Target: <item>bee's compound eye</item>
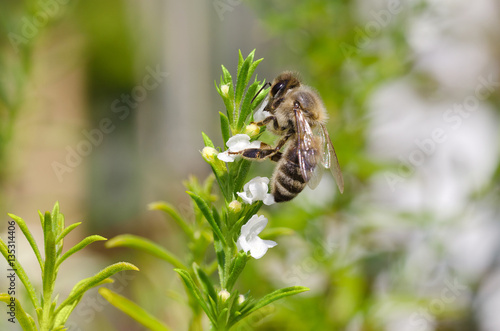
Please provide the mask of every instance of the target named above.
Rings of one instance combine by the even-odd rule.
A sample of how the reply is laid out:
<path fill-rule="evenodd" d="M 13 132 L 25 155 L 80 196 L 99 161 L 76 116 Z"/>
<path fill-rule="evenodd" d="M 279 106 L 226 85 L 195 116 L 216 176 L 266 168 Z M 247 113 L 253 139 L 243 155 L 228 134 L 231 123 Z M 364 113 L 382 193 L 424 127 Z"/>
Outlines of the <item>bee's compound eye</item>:
<path fill-rule="evenodd" d="M 277 83 L 273 86 L 271 91 L 271 95 L 274 96 L 285 87 L 285 82 L 281 82 Z"/>

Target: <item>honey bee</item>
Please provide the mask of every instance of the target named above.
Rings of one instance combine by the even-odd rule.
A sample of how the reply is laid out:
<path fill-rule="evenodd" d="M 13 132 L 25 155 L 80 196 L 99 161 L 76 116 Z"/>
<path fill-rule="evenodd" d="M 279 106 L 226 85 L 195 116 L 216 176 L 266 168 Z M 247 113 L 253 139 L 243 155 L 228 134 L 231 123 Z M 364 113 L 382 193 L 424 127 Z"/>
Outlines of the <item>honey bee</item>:
<path fill-rule="evenodd" d="M 266 126 L 268 130 L 277 135 L 282 137 L 274 148 L 262 142 L 260 148 L 246 149 L 238 153 L 248 160 L 260 160 L 269 159 L 277 162 L 271 181 L 271 192 L 276 202 L 283 202 L 291 200 L 295 197 L 304 189 L 306 184 L 313 189 L 318 185 L 321 178 L 322 168 L 330 169 L 335 179 L 340 192 L 343 193 L 344 186 L 342 174 L 334 148 L 326 128 L 327 114 L 322 101 L 317 92 L 310 87 L 302 84 L 296 74 L 291 72 L 283 72 L 274 79 L 263 111 L 267 116 L 264 120 L 254 123 L 259 126 Z M 279 151 L 284 147 L 283 152 Z"/>

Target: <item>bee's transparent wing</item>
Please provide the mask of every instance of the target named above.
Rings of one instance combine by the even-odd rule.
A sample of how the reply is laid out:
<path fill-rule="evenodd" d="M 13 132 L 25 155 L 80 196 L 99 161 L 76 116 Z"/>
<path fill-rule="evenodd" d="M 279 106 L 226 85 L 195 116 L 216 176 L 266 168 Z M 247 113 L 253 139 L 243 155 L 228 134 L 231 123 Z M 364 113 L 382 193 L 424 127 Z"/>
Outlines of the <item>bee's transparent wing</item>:
<path fill-rule="evenodd" d="M 312 130 L 300 109 L 294 108 L 297 134 L 297 151 L 300 170 L 303 177 L 306 183 L 311 186 L 310 181 L 312 180 L 316 187 L 319 182 L 318 177 L 317 179 L 316 166 L 320 159 L 319 150 L 314 146 L 317 146 L 317 142 Z"/>
<path fill-rule="evenodd" d="M 340 192 L 343 193 L 344 188 L 344 184 L 343 177 L 341 172 L 339 163 L 332 143 L 325 125 L 321 124 L 321 130 L 319 130 L 319 134 L 321 141 L 322 150 L 321 155 L 321 165 L 325 168 L 330 169 L 334 177 Z"/>

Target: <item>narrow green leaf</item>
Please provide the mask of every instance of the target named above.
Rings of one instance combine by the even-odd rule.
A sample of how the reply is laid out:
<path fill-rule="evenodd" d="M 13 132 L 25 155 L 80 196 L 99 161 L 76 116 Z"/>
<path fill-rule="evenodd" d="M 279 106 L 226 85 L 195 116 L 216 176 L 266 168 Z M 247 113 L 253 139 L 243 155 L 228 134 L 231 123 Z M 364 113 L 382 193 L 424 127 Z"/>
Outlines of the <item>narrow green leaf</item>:
<path fill-rule="evenodd" d="M 187 289 L 199 304 L 205 312 L 210 320 L 215 326 L 217 322 L 216 318 L 217 317 L 213 315 L 203 299 L 200 291 L 196 286 L 193 280 L 189 274 L 186 270 L 178 269 L 174 269 L 180 276 L 185 284 Z"/>
<path fill-rule="evenodd" d="M 226 245 L 226 242 L 224 237 L 212 214 L 208 205 L 202 198 L 192 192 L 188 191 L 187 192 L 191 197 L 207 220 L 218 239 L 221 240 L 224 245 Z"/>
<path fill-rule="evenodd" d="M 255 96 L 258 90 L 259 86 L 259 81 L 258 83 L 257 78 L 256 76 L 254 83 L 248 88 L 241 105 L 240 113 L 237 126 L 238 131 L 242 129 L 248 117 L 252 112 L 251 102 L 252 100 Z"/>
<path fill-rule="evenodd" d="M 250 67 L 253 61 L 254 54 L 255 50 L 253 50 L 243 62 L 243 64 L 238 68 L 238 72 L 236 84 L 235 99 L 235 104 L 240 105 L 243 94 L 244 91 L 247 85 L 250 78 L 251 77 L 248 77 Z"/>
<path fill-rule="evenodd" d="M 160 321 L 146 311 L 135 303 L 124 297 L 104 287 L 100 287 L 98 291 L 104 298 L 114 306 L 150 330 L 159 331 L 169 331 L 172 329 L 169 328 Z"/>
<path fill-rule="evenodd" d="M 130 270 L 138 271 L 138 268 L 132 264 L 125 262 L 119 262 L 105 268 L 92 277 L 89 277 L 77 283 L 73 288 L 69 295 L 54 312 L 54 315 L 56 315 L 65 307 L 72 304 L 75 300 L 79 300 L 84 294 L 87 290 L 99 285 L 106 279 L 110 277 L 116 273 L 121 271 Z"/>
<path fill-rule="evenodd" d="M 72 231 L 78 226 L 82 223 L 80 222 L 76 222 L 78 223 L 74 223 L 67 227 L 60 233 L 56 239 L 56 242 L 60 242 L 63 239 Z"/>
<path fill-rule="evenodd" d="M 133 235 L 129 234 L 123 234 L 115 237 L 106 242 L 105 246 L 108 248 L 121 247 L 126 247 L 140 250 L 147 253 L 166 261 L 174 266 L 174 267 L 186 270 L 188 269 L 176 256 L 163 247 L 159 245 L 148 239 Z"/>
<path fill-rule="evenodd" d="M 250 64 L 250 69 L 249 67 L 248 73 L 247 80 L 245 85 L 247 85 L 251 78 L 258 65 L 262 62 L 263 58 L 261 58 Z M 255 50 L 254 51 L 255 53 Z"/>
<path fill-rule="evenodd" d="M 230 130 L 229 121 L 226 115 L 221 112 L 219 112 L 220 116 L 221 131 L 224 145 L 225 146 L 230 137 Z"/>
<path fill-rule="evenodd" d="M 231 291 L 237 280 L 239 276 L 243 270 L 248 260 L 248 257 L 246 253 L 239 252 L 234 260 L 230 270 L 228 279 L 226 284 L 228 292 L 229 291 Z"/>
<path fill-rule="evenodd" d="M 40 220 L 40 223 L 43 230 L 44 227 L 44 214 L 40 211 L 38 211 L 39 216 Z"/>
<path fill-rule="evenodd" d="M 241 48 L 238 52 L 238 61 L 237 70 L 237 74 L 238 76 L 241 70 L 241 66 L 242 68 L 245 59 L 243 57 L 241 52 Z"/>
<path fill-rule="evenodd" d="M 234 115 L 236 110 L 235 108 L 234 97 L 234 92 L 233 81 L 231 75 L 227 69 L 222 65 L 223 77 L 221 84 L 221 86 L 224 85 L 228 85 L 229 89 L 228 92 L 227 97 L 223 95 L 221 89 L 220 91 L 220 87 L 218 90 L 223 100 L 226 110 L 229 122 L 233 123 L 234 119 Z"/>
<path fill-rule="evenodd" d="M 107 239 L 101 236 L 97 235 L 92 235 L 87 237 L 74 246 L 70 249 L 58 259 L 56 264 L 56 268 L 58 268 L 62 262 L 66 260 L 67 258 L 95 241 L 100 241 L 107 240 Z"/>
<path fill-rule="evenodd" d="M 199 267 L 196 263 L 193 263 L 193 270 L 194 270 L 199 282 L 203 287 L 205 291 L 208 295 L 210 297 L 215 301 L 217 300 L 217 295 L 212 283 L 212 282 L 206 273 L 201 269 Z"/>
<path fill-rule="evenodd" d="M 33 250 L 38 261 L 41 269 L 43 273 L 43 262 L 40 251 L 34 238 L 28 228 L 24 220 L 21 218 L 17 216 L 12 214 L 8 214 L 18 225 L 21 230 L 28 241 Z"/>
<path fill-rule="evenodd" d="M 203 132 L 202 133 L 202 134 L 205 146 L 215 148 L 214 144 L 213 143 L 209 137 Z"/>
<path fill-rule="evenodd" d="M 7 246 L 4 241 L 0 237 L 0 251 L 9 264 L 11 269 L 15 270 L 15 272 L 23 284 L 28 294 L 33 306 L 35 309 L 40 307 L 40 302 L 37 295 L 35 290 L 23 268 L 17 259 L 12 260 L 9 256 L 9 251 Z M 6 270 L 10 273 L 12 270 Z"/>
<path fill-rule="evenodd" d="M 232 77 L 230 73 L 225 67 L 224 65 L 221 65 L 222 70 L 223 74 L 223 80 L 222 82 L 224 86 L 226 84 L 233 85 L 233 82 Z"/>
<path fill-rule="evenodd" d="M 164 202 L 156 202 L 148 204 L 149 210 L 160 210 L 168 214 L 186 234 L 192 241 L 194 238 L 194 234 L 192 229 L 190 225 L 188 224 L 171 204 Z"/>
<path fill-rule="evenodd" d="M 241 159 L 238 163 L 238 168 L 236 172 L 236 176 L 234 181 L 234 185 L 233 187 L 234 193 L 243 191 L 242 190 L 248 173 L 252 165 L 251 161 L 245 159 Z"/>
<path fill-rule="evenodd" d="M 50 212 L 46 212 L 44 219 L 44 227 L 43 231 L 44 235 L 45 251 L 45 257 L 44 268 L 42 276 L 43 292 L 43 302 L 46 303 L 51 301 L 51 297 L 53 290 L 56 274 L 57 251 L 55 239 L 56 239 L 55 226 L 55 221 L 51 216 Z M 53 215 L 58 216 L 58 204 L 54 208 Z M 49 313 L 44 311 L 44 316 Z M 44 309 L 46 307 L 44 303 Z"/>
<path fill-rule="evenodd" d="M 15 298 L 10 296 L 6 293 L 0 293 L 0 301 L 4 302 L 8 305 L 14 302 L 15 306 L 15 317 L 24 331 L 37 331 L 36 325 L 34 319 L 30 315 L 26 313 L 22 307 L 21 303 Z M 11 317 L 9 314 L 7 318 Z"/>
<path fill-rule="evenodd" d="M 309 288 L 301 286 L 291 286 L 293 287 L 283 288 L 275 291 L 265 296 L 259 300 L 253 305 L 248 307 L 248 309 L 243 311 L 241 316 L 244 317 L 269 304 L 273 302 L 282 298 L 300 293 L 304 292 L 309 290 Z"/>

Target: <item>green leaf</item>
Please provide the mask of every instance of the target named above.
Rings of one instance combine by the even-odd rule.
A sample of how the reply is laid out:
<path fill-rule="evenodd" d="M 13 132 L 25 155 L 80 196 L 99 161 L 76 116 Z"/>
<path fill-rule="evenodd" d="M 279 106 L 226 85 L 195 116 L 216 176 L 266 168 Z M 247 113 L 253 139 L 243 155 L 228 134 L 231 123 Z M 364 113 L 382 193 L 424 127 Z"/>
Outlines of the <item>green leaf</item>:
<path fill-rule="evenodd" d="M 138 271 L 138 268 L 132 264 L 125 262 L 120 262 L 109 266 L 105 268 L 93 276 L 85 279 L 77 283 L 73 288 L 69 295 L 54 312 L 54 315 L 56 315 L 65 307 L 72 304 L 76 300 L 80 300 L 87 290 L 99 285 L 106 279 L 118 272 L 128 270 L 133 270 Z"/>
<path fill-rule="evenodd" d="M 98 235 L 92 235 L 87 237 L 74 246 L 58 259 L 56 264 L 56 268 L 58 268 L 62 262 L 66 260 L 67 258 L 95 241 L 103 241 L 108 239 Z"/>
<path fill-rule="evenodd" d="M 136 304 L 128 299 L 104 287 L 100 287 L 98 291 L 104 298 L 114 306 L 150 330 L 159 331 L 169 331 L 172 329 L 169 328 L 160 321 Z"/>
<path fill-rule="evenodd" d="M 175 255 L 170 252 L 163 247 L 159 245 L 148 239 L 133 235 L 128 234 L 124 234 L 115 237 L 106 242 L 105 246 L 108 248 L 121 247 L 126 247 L 140 250 L 159 258 L 166 261 L 174 266 L 174 267 L 186 270 L 188 269 Z"/>
<path fill-rule="evenodd" d="M 56 242 L 58 242 L 65 238 L 68 234 L 78 226 L 82 223 L 80 222 L 76 222 L 78 223 L 74 223 L 67 227 L 60 233 L 56 239 Z"/>
<path fill-rule="evenodd" d="M 0 301 L 2 301 L 6 303 L 6 304 L 10 304 L 12 302 L 10 298 L 14 299 L 15 305 L 15 317 L 24 331 L 35 331 L 37 330 L 36 325 L 34 320 L 30 315 L 26 313 L 22 307 L 20 302 L 15 298 L 10 296 L 6 293 L 0 293 Z"/>
<path fill-rule="evenodd" d="M 186 234 L 191 240 L 194 240 L 194 234 L 192 229 L 190 225 L 188 224 L 171 204 L 164 202 L 156 202 L 148 204 L 149 210 L 160 210 L 168 214 Z"/>
<path fill-rule="evenodd" d="M 238 163 L 238 167 L 236 171 L 236 175 L 234 181 L 234 188 L 233 186 L 234 193 L 239 192 L 241 192 L 245 183 L 247 175 L 252 165 L 251 161 L 245 159 L 241 159 Z"/>
<path fill-rule="evenodd" d="M 229 275 L 226 286 L 228 291 L 231 291 L 237 280 L 239 276 L 243 270 L 248 260 L 248 257 L 246 253 L 240 252 L 239 252 L 234 260 L 230 270 Z"/>
<path fill-rule="evenodd" d="M 248 89 L 245 95 L 242 103 L 241 106 L 240 114 L 238 120 L 237 128 L 238 132 L 242 129 L 248 117 L 252 112 L 251 102 L 252 100 L 255 96 L 258 90 L 260 84 L 257 80 L 256 76 L 254 83 L 252 83 Z"/>
<path fill-rule="evenodd" d="M 189 274 L 186 270 L 178 269 L 174 269 L 180 276 L 185 284 L 187 289 L 199 304 L 205 312 L 210 320 L 215 326 L 217 322 L 216 317 L 216 316 L 213 315 L 203 299 L 200 291 Z"/>
<path fill-rule="evenodd" d="M 209 137 L 203 132 L 202 133 L 202 134 L 205 146 L 215 148 L 214 144 L 213 143 Z"/>
<path fill-rule="evenodd" d="M 47 309 L 46 303 L 51 301 L 51 297 L 57 273 L 56 268 L 57 256 L 55 225 L 55 219 L 53 219 L 50 212 L 46 212 L 44 218 L 44 227 L 43 231 L 44 235 L 45 253 L 45 259 L 43 272 L 42 276 L 44 309 Z M 57 203 L 52 214 L 58 217 L 58 205 Z M 48 313 L 44 312 L 44 316 L 47 316 Z"/>
<path fill-rule="evenodd" d="M 21 230 L 28 241 L 34 252 L 39 263 L 40 267 L 43 273 L 43 262 L 40 251 L 34 238 L 28 228 L 24 220 L 21 218 L 17 216 L 12 214 L 8 214 L 18 225 Z"/>
<path fill-rule="evenodd" d="M 309 290 L 309 288 L 301 286 L 294 286 L 290 287 L 277 290 L 265 296 L 253 304 L 247 306 L 241 310 L 241 315 L 232 318 L 228 324 L 231 326 L 245 317 L 277 300 L 289 296 L 304 292 Z"/>
<path fill-rule="evenodd" d="M 221 130 L 223 141 L 224 146 L 226 146 L 226 144 L 230 137 L 230 130 L 229 121 L 226 115 L 219 111 L 220 117 Z"/>
<path fill-rule="evenodd" d="M 265 296 L 256 302 L 249 310 L 245 312 L 246 316 L 265 306 L 273 302 L 285 297 L 301 293 L 309 290 L 309 288 L 301 286 L 293 286 L 291 287 L 283 288 L 275 291 Z"/>
<path fill-rule="evenodd" d="M 40 302 L 37 295 L 35 290 L 23 268 L 17 259 L 13 260 L 9 260 L 8 248 L 4 241 L 0 237 L 0 251 L 6 260 L 13 264 L 13 266 L 11 265 L 11 269 L 14 269 L 19 279 L 20 279 L 29 295 L 30 301 L 31 299 L 32 304 L 35 309 L 40 307 Z"/>
<path fill-rule="evenodd" d="M 194 270 L 199 282 L 203 287 L 208 296 L 212 298 L 215 302 L 217 299 L 217 295 L 212 283 L 212 282 L 206 273 L 195 263 L 193 263 L 193 270 Z"/>
<path fill-rule="evenodd" d="M 226 242 L 224 237 L 212 214 L 208 205 L 202 198 L 192 192 L 188 191 L 187 192 L 191 197 L 207 220 L 211 227 L 216 237 L 226 246 Z"/>
<path fill-rule="evenodd" d="M 229 87 L 227 97 L 223 95 L 221 90 L 218 87 L 217 89 L 223 100 L 226 110 L 229 122 L 233 123 L 234 119 L 234 115 L 236 110 L 235 108 L 234 97 L 234 92 L 233 81 L 231 75 L 227 69 L 222 65 L 221 68 L 222 68 L 223 76 L 222 80 L 221 85 L 228 85 Z"/>
<path fill-rule="evenodd" d="M 238 68 L 238 72 L 237 76 L 235 96 L 235 101 L 238 106 L 241 102 L 242 96 L 250 78 L 248 77 L 250 68 L 253 62 L 255 50 L 253 50 Z M 241 50 L 240 52 L 240 61 L 241 59 Z"/>

